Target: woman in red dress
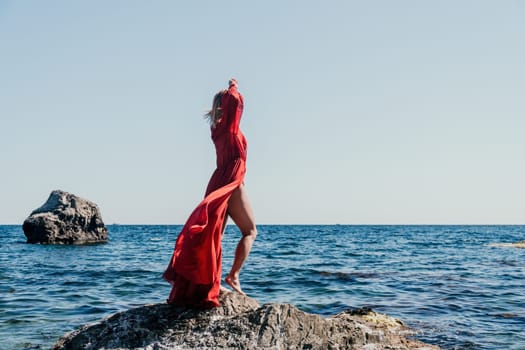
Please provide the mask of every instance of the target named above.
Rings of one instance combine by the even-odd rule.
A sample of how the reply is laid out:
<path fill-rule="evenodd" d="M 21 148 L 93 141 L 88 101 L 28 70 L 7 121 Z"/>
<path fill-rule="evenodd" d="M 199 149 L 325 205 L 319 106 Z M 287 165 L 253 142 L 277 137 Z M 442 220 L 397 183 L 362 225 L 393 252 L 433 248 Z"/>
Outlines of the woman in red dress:
<path fill-rule="evenodd" d="M 236 248 L 235 257 L 230 272 L 224 281 L 236 291 L 243 294 L 239 279 L 240 270 L 250 251 L 257 234 L 253 212 L 246 193 L 243 182 L 246 170 L 246 156 L 247 142 L 239 127 L 243 106 L 243 98 L 237 89 L 237 81 L 231 78 L 228 90 L 222 90 L 214 96 L 212 110 L 207 114 L 211 127 L 211 136 L 216 149 L 217 167 L 208 184 L 205 197 L 194 210 L 183 227 L 176 241 L 174 252 L 170 262 L 162 277 L 173 285 L 167 303 L 198 307 L 208 307 L 219 306 L 218 298 L 221 284 L 222 247 L 221 242 L 227 219 L 229 215 L 242 233 L 242 237 Z"/>

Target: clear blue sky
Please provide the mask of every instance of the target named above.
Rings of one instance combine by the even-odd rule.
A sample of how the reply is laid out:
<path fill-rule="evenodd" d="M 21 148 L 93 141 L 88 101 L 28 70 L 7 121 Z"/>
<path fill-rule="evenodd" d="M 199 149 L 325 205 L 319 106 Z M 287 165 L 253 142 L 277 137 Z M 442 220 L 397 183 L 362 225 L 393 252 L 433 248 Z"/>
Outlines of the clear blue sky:
<path fill-rule="evenodd" d="M 214 167 L 214 150 L 202 115 L 210 106 L 213 93 L 226 86 L 229 77 L 237 77 L 246 103 L 241 126 L 249 141 L 247 185 L 258 223 L 427 224 L 525 224 L 525 1 L 91 1 L 4 1 L 0 2 L 0 224 L 21 224 L 30 212 L 44 202 L 53 189 L 63 189 L 98 203 L 106 223 L 182 223 L 200 200 Z"/>

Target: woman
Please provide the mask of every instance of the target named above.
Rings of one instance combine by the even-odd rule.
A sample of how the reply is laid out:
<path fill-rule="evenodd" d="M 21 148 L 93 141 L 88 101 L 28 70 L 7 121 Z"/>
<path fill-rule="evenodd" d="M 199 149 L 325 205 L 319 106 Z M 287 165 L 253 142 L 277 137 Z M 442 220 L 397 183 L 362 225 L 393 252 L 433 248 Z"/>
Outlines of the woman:
<path fill-rule="evenodd" d="M 217 167 L 212 176 L 207 187 L 205 198 L 192 213 L 178 236 L 170 263 L 163 276 L 173 287 L 168 299 L 168 303 L 198 307 L 208 307 L 219 306 L 218 296 L 220 291 L 222 255 L 221 242 L 227 219 L 227 215 L 231 217 L 242 233 L 242 237 L 236 249 L 235 256 L 231 269 L 224 281 L 236 291 L 243 294 L 239 279 L 240 270 L 250 251 L 257 234 L 253 213 L 243 183 L 246 170 L 246 139 L 239 128 L 243 107 L 243 98 L 237 89 L 237 80 L 231 79 L 227 90 L 220 91 L 214 97 L 211 111 L 207 114 L 211 127 L 211 136 L 216 149 Z"/>

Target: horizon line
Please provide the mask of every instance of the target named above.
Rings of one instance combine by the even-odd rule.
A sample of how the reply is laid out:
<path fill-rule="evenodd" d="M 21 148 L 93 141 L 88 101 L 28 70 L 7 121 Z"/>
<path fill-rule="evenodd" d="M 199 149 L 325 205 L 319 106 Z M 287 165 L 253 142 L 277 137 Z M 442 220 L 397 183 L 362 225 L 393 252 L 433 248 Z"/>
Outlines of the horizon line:
<path fill-rule="evenodd" d="M 525 223 L 452 223 L 259 223 L 255 226 L 525 226 Z M 182 226 L 185 224 L 183 223 L 116 223 L 104 224 L 106 226 Z M 15 223 L 0 223 L 0 226 L 22 226 L 23 224 Z M 233 223 L 229 223 L 225 226 L 237 226 Z"/>

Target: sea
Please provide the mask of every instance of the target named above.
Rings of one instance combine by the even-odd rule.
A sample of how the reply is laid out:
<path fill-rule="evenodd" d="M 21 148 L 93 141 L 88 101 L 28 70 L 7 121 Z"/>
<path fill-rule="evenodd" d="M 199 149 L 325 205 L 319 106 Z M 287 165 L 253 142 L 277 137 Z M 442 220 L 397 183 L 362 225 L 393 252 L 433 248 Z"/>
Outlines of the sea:
<path fill-rule="evenodd" d="M 525 349 L 525 250 L 494 244 L 517 242 L 525 239 L 525 226 L 409 226 L 305 225 L 259 225 L 257 241 L 241 273 L 241 283 L 246 293 L 261 303 L 290 303 L 307 312 L 328 316 L 350 308 L 368 307 L 399 319 L 414 330 L 413 338 L 448 349 Z M 170 259 L 180 225 L 108 225 L 109 242 L 105 244 L 75 246 L 27 244 L 21 226 L 0 226 L 0 349 L 48 349 L 63 335 L 87 323 L 95 322 L 112 314 L 145 304 L 165 302 L 171 287 L 160 277 Z M 228 272 L 240 234 L 236 226 L 227 226 L 223 241 L 223 273 Z"/>

